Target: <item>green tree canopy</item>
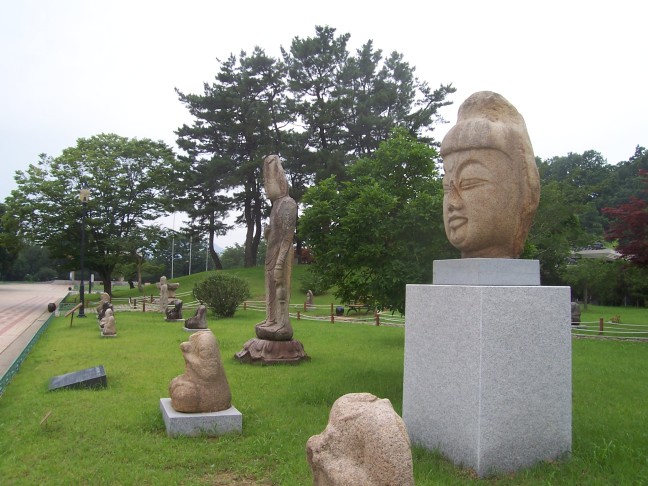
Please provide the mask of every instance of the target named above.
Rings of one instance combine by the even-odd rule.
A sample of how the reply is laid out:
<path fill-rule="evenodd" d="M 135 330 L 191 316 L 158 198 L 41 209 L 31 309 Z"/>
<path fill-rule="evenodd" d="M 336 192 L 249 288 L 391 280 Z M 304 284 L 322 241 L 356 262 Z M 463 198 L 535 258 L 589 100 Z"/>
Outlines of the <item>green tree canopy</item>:
<path fill-rule="evenodd" d="M 285 105 L 284 67 L 279 61 L 269 56 L 257 46 L 250 56 L 243 50 L 238 57 L 233 55 L 220 64 L 220 69 L 212 85 L 205 83 L 203 95 L 186 94 L 177 90 L 180 100 L 195 118 L 191 126 L 185 124 L 176 131 L 180 148 L 188 153 L 192 175 L 188 180 L 186 197 L 180 209 L 188 210 L 195 230 L 206 223 L 211 238 L 226 228 L 221 221 L 230 208 L 240 210 L 237 222 L 246 226 L 245 259 L 246 266 L 254 266 L 259 243 L 262 235 L 262 220 L 266 207 L 261 191 L 263 186 L 261 165 L 264 155 L 280 152 L 281 130 L 289 120 Z M 233 191 L 232 198 L 225 195 L 226 191 Z"/>
<path fill-rule="evenodd" d="M 391 138 L 381 144 L 373 156 L 360 159 L 349 168 L 351 180 L 338 183 L 334 177 L 328 178 L 309 190 L 304 197 L 306 208 L 300 221 L 299 232 L 314 255 L 314 270 L 325 282 L 325 286 L 336 287 L 336 297 L 346 302 L 359 301 L 381 308 L 405 312 L 405 284 L 431 282 L 433 259 L 457 254 L 447 241 L 443 227 L 442 208 L 442 188 L 435 162 L 438 153 L 429 145 L 419 142 L 404 129 L 396 129 Z"/>
<path fill-rule="evenodd" d="M 130 259 L 142 236 L 140 229 L 146 222 L 154 220 L 163 215 L 171 192 L 179 182 L 177 162 L 171 149 L 163 143 L 145 139 L 130 139 L 113 134 L 103 134 L 79 139 L 76 146 L 65 149 L 60 156 L 53 158 L 42 154 L 37 164 L 30 165 L 26 172 L 18 171 L 15 177 L 18 187 L 6 201 L 8 213 L 25 241 L 48 248 L 51 257 L 63 261 L 63 265 L 70 270 L 79 268 L 82 208 L 79 198 L 79 189 L 87 183 L 92 194 L 87 205 L 86 232 L 87 237 L 86 266 L 101 275 L 107 292 L 111 291 L 111 276 L 116 264 Z"/>

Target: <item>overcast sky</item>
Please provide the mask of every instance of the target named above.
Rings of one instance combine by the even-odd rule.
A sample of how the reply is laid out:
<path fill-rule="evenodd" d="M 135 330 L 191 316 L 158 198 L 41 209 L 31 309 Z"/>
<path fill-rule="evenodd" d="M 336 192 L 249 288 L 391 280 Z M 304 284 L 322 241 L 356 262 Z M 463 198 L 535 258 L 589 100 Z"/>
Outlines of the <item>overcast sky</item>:
<path fill-rule="evenodd" d="M 612 164 L 630 158 L 637 145 L 648 146 L 648 73 L 646 31 L 648 3 L 637 0 L 597 1 L 545 1 L 541 2 L 484 0 L 420 1 L 305 1 L 127 0 L 95 1 L 83 0 L 2 0 L 0 14 L 0 161 L 4 173 L 0 181 L 0 201 L 15 188 L 14 173 L 37 161 L 40 153 L 57 156 L 79 138 L 105 133 L 164 141 L 175 149 L 175 129 L 192 120 L 177 98 L 174 87 L 186 93 L 202 93 L 203 82 L 211 82 L 219 67 L 216 59 L 259 45 L 270 55 L 279 56 L 280 45 L 288 48 L 293 37 L 314 36 L 314 25 L 328 25 L 351 35 L 350 48 L 354 50 L 370 39 L 384 52 L 399 51 L 416 69 L 417 76 L 434 87 L 451 82 L 458 90 L 441 114 L 451 123 L 436 130 L 439 141 L 454 122 L 459 104 L 475 91 L 494 90 L 512 102 L 525 118 L 536 155 L 545 158 L 596 149 Z M 244 240 L 241 231 L 216 241 L 222 248 Z"/>

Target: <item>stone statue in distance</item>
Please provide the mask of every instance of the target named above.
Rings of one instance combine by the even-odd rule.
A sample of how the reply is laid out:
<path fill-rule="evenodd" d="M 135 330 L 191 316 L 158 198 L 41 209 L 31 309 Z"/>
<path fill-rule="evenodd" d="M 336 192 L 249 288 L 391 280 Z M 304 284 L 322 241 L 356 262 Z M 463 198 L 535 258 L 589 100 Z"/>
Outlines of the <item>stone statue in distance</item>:
<path fill-rule="evenodd" d="M 445 135 L 441 145 L 441 152 L 445 174 L 443 180 L 444 193 L 443 208 L 445 232 L 450 243 L 461 251 L 462 258 L 519 258 L 539 202 L 540 190 L 539 177 L 531 144 L 524 120 L 515 107 L 499 94 L 487 91 L 472 94 L 459 108 L 457 124 Z"/>
<path fill-rule="evenodd" d="M 185 328 L 192 330 L 200 330 L 207 329 L 206 309 L 206 305 L 199 305 L 194 315 L 186 320 L 185 321 Z"/>
<path fill-rule="evenodd" d="M 101 321 L 100 327 L 102 328 L 101 333 L 104 336 L 116 336 L 116 330 L 114 314 L 112 308 L 107 308 L 105 311 L 104 317 Z"/>

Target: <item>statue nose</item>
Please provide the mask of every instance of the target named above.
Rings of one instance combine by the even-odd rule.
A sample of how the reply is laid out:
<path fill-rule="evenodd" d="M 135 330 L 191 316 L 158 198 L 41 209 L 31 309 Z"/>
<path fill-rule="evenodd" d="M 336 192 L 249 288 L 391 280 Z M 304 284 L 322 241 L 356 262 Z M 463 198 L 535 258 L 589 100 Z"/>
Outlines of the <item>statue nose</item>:
<path fill-rule="evenodd" d="M 448 206 L 448 209 L 453 210 L 458 209 L 463 205 L 462 200 L 458 189 L 456 185 L 452 179 L 449 185 L 449 189 L 446 193 L 447 202 Z"/>

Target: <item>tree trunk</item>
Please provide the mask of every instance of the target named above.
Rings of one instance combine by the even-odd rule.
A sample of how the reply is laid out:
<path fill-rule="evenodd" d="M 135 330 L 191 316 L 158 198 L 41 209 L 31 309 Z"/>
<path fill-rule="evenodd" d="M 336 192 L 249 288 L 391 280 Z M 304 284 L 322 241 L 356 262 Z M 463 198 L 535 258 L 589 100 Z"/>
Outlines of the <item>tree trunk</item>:
<path fill-rule="evenodd" d="M 139 292 L 141 293 L 143 292 L 142 277 L 142 267 L 144 259 L 140 255 L 136 254 L 137 279 L 137 287 Z"/>
<path fill-rule="evenodd" d="M 111 271 L 107 270 L 98 270 L 99 273 L 103 282 L 104 290 L 107 293 L 112 297 L 112 292 Z"/>
<path fill-rule="evenodd" d="M 213 228 L 213 224 L 211 224 L 209 232 L 209 253 L 214 263 L 216 270 L 222 270 L 223 267 L 218 254 L 214 249 L 215 230 Z"/>
<path fill-rule="evenodd" d="M 261 236 L 262 228 L 261 200 L 256 181 L 256 175 L 252 172 L 248 177 L 244 205 L 244 214 L 246 226 L 245 255 L 244 253 L 244 268 L 255 267 L 257 263 L 257 252 Z"/>

